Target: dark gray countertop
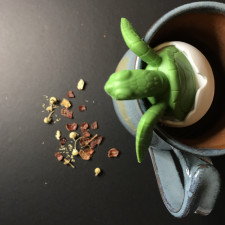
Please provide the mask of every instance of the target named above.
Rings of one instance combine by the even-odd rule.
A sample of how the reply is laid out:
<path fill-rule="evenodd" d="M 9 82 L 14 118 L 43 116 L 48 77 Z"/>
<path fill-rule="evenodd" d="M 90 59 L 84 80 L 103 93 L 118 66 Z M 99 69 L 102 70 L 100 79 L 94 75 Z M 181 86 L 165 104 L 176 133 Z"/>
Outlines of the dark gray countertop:
<path fill-rule="evenodd" d="M 225 200 L 224 176 L 225 178 L 224 156 L 214 159 L 214 164 L 221 174 L 222 182 L 221 192 L 213 212 L 207 217 L 192 215 L 179 220 L 171 216 L 164 206 L 159 193 L 150 157 L 146 157 L 142 164 L 137 163 L 135 152 L 135 139 L 125 130 L 116 117 L 111 100 L 104 92 L 103 87 L 109 75 L 113 73 L 120 59 L 127 49 L 120 34 L 120 18 L 125 17 L 129 18 L 142 35 L 163 14 L 176 7 L 192 1 L 178 0 L 165 1 L 159 0 L 141 0 L 137 1 L 121 0 L 94 0 L 90 1 L 84 0 L 0 0 L 0 102 L 1 106 L 0 135 L 1 144 L 0 153 L 0 224 L 5 225 L 38 225 L 42 224 L 53 225 L 76 224 L 81 225 L 93 224 L 104 225 L 187 224 L 196 225 L 217 224 L 224 219 Z M 76 98 L 72 100 L 75 121 L 79 123 L 86 121 L 90 123 L 97 120 L 99 124 L 98 134 L 105 136 L 102 145 L 96 148 L 96 152 L 91 161 L 75 160 L 76 168 L 67 167 L 57 161 L 54 155 L 59 146 L 54 136 L 58 128 L 66 135 L 65 123 L 70 120 L 63 118 L 59 123 L 47 125 L 42 122 L 46 113 L 42 113 L 42 103 L 46 103 L 43 95 L 54 96 L 62 99 L 70 89 L 74 91 Z M 117 148 L 122 152 L 117 159 L 107 159 L 107 150 L 113 147 Z M 88 83 L 84 91 L 77 91 L 76 84 L 81 77 Z M 95 177 L 93 171 L 96 166 L 102 168 L 103 172 L 101 176 Z M 87 105 L 87 112 L 78 112 L 77 106 L 83 103 Z"/>

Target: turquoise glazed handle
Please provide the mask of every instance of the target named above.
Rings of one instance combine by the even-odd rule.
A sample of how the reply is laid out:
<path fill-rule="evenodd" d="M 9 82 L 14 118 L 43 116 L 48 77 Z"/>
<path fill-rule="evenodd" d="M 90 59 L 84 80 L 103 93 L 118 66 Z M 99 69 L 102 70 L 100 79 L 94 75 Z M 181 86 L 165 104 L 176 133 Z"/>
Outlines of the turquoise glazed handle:
<path fill-rule="evenodd" d="M 202 215 L 208 215 L 213 208 L 219 191 L 220 182 L 219 175 L 216 169 L 213 167 L 210 159 L 206 157 L 199 158 L 189 153 L 184 152 L 176 149 L 172 149 L 172 151 L 163 151 L 158 149 L 154 147 L 152 147 L 149 149 L 154 169 L 157 181 L 161 196 L 166 207 L 171 214 L 176 217 L 184 217 L 190 213 L 196 213 Z M 179 162 L 182 169 L 182 175 L 179 175 L 176 165 L 172 156 L 172 152 L 174 152 Z M 180 176 L 183 176 L 183 183 L 181 178 Z"/>
<path fill-rule="evenodd" d="M 161 196 L 166 207 L 171 214 L 176 217 L 183 217 L 190 213 L 194 212 L 198 214 L 205 215 L 209 214 L 213 208 L 215 202 L 219 191 L 220 183 L 219 175 L 217 171 L 213 166 L 211 161 L 208 157 L 194 155 L 187 152 L 178 150 L 168 143 L 165 137 L 163 139 L 155 132 L 153 132 L 153 138 L 149 151 L 152 161 L 155 173 Z M 114 108 L 119 119 L 124 126 L 131 134 L 135 136 L 138 123 L 143 113 L 143 102 L 140 100 L 127 100 L 119 101 L 113 100 Z M 137 58 L 135 54 L 128 50 L 118 65 L 116 71 L 136 68 Z M 181 171 L 178 172 L 177 167 L 177 161 L 180 165 Z M 183 177 L 183 183 L 182 180 L 182 175 Z"/>

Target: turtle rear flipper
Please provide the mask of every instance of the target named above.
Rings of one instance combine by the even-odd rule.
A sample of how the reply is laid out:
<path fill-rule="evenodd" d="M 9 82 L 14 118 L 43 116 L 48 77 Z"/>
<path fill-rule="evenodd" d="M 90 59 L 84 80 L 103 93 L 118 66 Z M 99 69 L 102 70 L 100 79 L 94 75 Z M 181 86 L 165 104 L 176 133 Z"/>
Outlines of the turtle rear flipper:
<path fill-rule="evenodd" d="M 162 116 L 164 112 L 167 107 L 167 103 L 165 102 L 160 102 L 155 105 L 151 106 L 144 114 L 140 120 L 137 128 L 136 137 L 136 151 L 138 162 L 141 163 L 150 145 L 152 138 L 153 133 L 153 129 L 155 125 L 159 120 Z"/>

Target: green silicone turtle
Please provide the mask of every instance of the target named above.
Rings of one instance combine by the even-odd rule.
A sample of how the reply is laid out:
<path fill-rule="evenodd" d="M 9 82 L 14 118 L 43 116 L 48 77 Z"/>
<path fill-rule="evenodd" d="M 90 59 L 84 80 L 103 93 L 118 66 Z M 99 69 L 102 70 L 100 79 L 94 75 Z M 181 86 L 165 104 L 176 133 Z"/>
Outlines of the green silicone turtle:
<path fill-rule="evenodd" d="M 146 111 L 140 120 L 137 128 L 136 137 L 136 151 L 138 162 L 142 162 L 144 156 L 148 149 L 151 142 L 154 127 L 161 118 L 166 115 L 172 116 L 175 119 L 183 121 L 192 108 L 195 100 L 196 86 L 195 75 L 191 65 L 185 55 L 174 46 L 169 46 L 165 48 L 158 54 L 146 43 L 142 40 L 128 20 L 122 17 L 121 22 L 121 31 L 124 39 L 128 47 L 147 64 L 146 68 L 139 70 L 127 70 L 119 71 L 111 75 L 104 88 L 107 93 L 113 98 L 117 100 L 129 100 L 134 99 L 147 98 L 150 102 L 152 106 Z"/>

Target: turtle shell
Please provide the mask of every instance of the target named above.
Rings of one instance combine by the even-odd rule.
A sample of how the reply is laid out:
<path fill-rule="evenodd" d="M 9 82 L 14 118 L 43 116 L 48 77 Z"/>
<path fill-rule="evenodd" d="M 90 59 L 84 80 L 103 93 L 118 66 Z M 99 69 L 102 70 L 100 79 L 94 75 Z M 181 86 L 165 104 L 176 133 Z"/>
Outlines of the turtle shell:
<path fill-rule="evenodd" d="M 172 116 L 179 120 L 184 120 L 187 115 L 191 110 L 193 106 L 195 100 L 196 88 L 195 74 L 193 69 L 189 61 L 183 53 L 173 46 L 169 46 L 162 50 L 159 54 L 162 59 L 161 66 L 155 67 L 148 65 L 145 70 L 157 70 L 163 72 L 167 77 L 169 81 L 170 87 L 167 93 L 162 96 L 156 96 L 148 98 L 152 104 L 155 104 L 163 99 L 165 99 L 168 103 L 168 107 L 166 112 L 167 116 Z"/>

